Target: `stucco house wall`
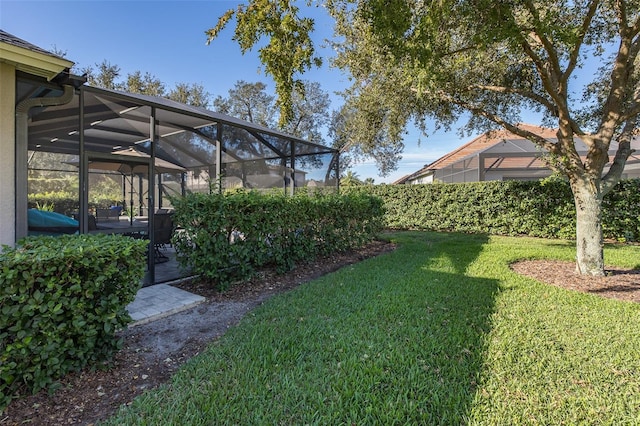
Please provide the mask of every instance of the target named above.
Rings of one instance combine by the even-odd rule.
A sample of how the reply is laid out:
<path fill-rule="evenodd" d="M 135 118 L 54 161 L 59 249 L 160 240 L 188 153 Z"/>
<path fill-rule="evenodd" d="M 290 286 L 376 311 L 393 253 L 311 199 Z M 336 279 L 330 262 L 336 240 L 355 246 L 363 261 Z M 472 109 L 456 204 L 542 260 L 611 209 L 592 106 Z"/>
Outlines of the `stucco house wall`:
<path fill-rule="evenodd" d="M 15 241 L 15 127 L 15 66 L 0 62 L 0 181 L 0 244 L 13 245 Z"/>
<path fill-rule="evenodd" d="M 16 76 L 18 72 L 50 80 L 72 67 L 74 63 L 16 37 L 0 29 L 0 244 L 14 246 L 16 241 L 16 131 Z"/>

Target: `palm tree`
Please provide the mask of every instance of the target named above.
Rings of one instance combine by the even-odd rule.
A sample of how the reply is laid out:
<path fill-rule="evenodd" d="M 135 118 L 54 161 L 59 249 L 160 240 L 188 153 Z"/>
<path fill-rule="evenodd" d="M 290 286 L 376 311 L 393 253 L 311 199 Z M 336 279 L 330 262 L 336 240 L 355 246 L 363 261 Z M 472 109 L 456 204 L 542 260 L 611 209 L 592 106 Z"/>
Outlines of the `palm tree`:
<path fill-rule="evenodd" d="M 354 172 L 350 170 L 346 172 L 346 173 L 341 179 L 341 184 L 344 186 L 358 186 L 363 184 L 363 182 L 358 178 L 357 173 Z"/>

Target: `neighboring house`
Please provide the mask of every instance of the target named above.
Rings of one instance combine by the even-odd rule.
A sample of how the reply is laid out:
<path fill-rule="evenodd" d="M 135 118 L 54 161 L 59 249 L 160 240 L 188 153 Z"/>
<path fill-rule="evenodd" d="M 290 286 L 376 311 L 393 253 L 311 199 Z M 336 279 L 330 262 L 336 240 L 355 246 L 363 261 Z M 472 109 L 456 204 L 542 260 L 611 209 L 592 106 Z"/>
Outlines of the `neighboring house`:
<path fill-rule="evenodd" d="M 541 158 L 546 153 L 531 142 L 505 130 L 485 133 L 417 171 L 398 180 L 394 184 L 456 183 L 498 180 L 537 180 L 550 176 L 552 172 Z M 636 136 L 633 140 L 632 146 L 636 151 L 629 158 L 623 174 L 623 179 L 632 178 L 640 178 L 640 138 Z M 557 141 L 556 130 L 529 125 L 522 125 L 530 130 L 552 142 Z M 582 142 L 577 141 L 578 151 L 582 156 L 586 155 L 586 147 Z M 617 143 L 611 143 L 610 157 L 612 160 L 617 148 Z"/>

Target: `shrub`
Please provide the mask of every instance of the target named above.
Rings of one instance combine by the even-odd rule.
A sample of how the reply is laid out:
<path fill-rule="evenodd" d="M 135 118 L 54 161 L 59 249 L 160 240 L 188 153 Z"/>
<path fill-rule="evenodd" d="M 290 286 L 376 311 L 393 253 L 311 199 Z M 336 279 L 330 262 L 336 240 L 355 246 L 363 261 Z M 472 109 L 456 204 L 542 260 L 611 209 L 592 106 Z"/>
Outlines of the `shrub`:
<path fill-rule="evenodd" d="M 385 226 L 395 229 L 419 229 L 439 231 L 453 231 L 502 235 L 525 235 L 548 238 L 570 239 L 575 237 L 575 208 L 569 184 L 559 179 L 548 179 L 536 182 L 516 181 L 498 181 L 457 184 L 387 185 L 348 188 L 347 193 L 366 193 L 382 198 L 386 211 Z M 602 220 L 604 237 L 625 241 L 640 241 L 640 179 L 621 181 L 615 189 L 604 198 Z"/>
<path fill-rule="evenodd" d="M 640 241 L 640 179 L 622 181 L 617 184 L 613 191 L 606 196 L 603 201 L 603 232 L 607 237 L 616 239 L 620 241 Z"/>
<path fill-rule="evenodd" d="M 170 200 L 175 209 L 174 221 L 182 230 L 173 236 L 179 262 L 201 276 L 216 281 L 223 288 L 233 280 L 247 278 L 261 266 L 272 264 L 281 272 L 291 269 L 295 264 L 313 259 L 317 255 L 346 250 L 360 246 L 373 239 L 382 228 L 382 201 L 365 193 L 343 196 L 332 194 L 297 195 L 292 197 L 254 192 L 237 191 L 223 194 L 194 194 Z"/>
<path fill-rule="evenodd" d="M 125 307 L 133 301 L 144 273 L 147 242 L 114 235 L 66 235 L 58 237 L 30 237 L 21 241 L 16 248 L 5 247 L 0 257 L 0 406 L 4 407 L 13 397 L 25 387 L 33 392 L 49 386 L 66 373 L 108 359 L 122 344 L 115 334 L 131 320 Z"/>
<path fill-rule="evenodd" d="M 79 202 L 78 198 L 71 198 L 67 193 L 61 192 L 55 193 L 31 194 L 28 197 L 28 208 L 38 208 L 44 206 L 54 206 L 49 210 L 68 216 L 70 216 L 79 210 Z M 109 198 L 101 198 L 89 201 L 89 209 L 104 208 L 108 208 L 113 205 L 121 205 L 122 201 Z"/>

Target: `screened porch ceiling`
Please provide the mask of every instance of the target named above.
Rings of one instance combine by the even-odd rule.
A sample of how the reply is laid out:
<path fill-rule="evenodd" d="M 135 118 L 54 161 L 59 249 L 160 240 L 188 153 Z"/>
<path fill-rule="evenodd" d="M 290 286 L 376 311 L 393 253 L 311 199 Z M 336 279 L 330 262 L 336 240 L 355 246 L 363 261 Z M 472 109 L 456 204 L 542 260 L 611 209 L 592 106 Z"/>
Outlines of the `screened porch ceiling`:
<path fill-rule="evenodd" d="M 223 114 L 157 97 L 82 86 L 69 104 L 36 108 L 31 110 L 28 137 L 28 150 L 78 155 L 80 138 L 80 104 L 83 104 L 82 125 L 84 133 L 84 148 L 86 152 L 111 153 L 130 148 L 149 153 L 151 133 L 151 116 L 155 113 L 156 125 L 155 130 L 159 143 L 156 147 L 155 156 L 187 169 L 211 167 L 216 164 L 216 140 L 221 142 L 222 164 L 261 160 L 281 159 L 290 161 L 292 156 L 297 158 L 327 154 L 336 154 L 336 150 Z M 54 90 L 49 96 L 57 95 Z"/>

